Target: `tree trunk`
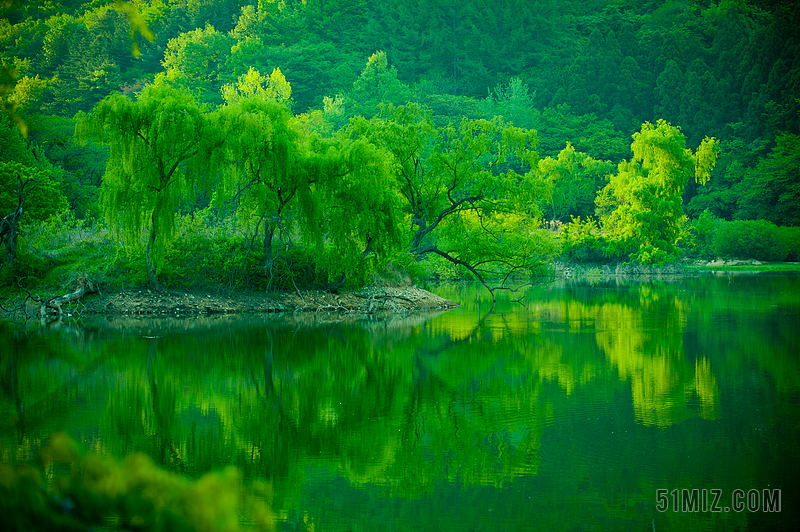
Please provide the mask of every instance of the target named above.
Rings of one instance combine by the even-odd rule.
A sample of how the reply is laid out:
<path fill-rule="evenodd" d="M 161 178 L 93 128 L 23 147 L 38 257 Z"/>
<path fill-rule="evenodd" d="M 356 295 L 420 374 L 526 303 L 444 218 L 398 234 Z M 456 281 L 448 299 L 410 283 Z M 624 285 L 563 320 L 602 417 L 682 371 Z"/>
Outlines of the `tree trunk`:
<path fill-rule="evenodd" d="M 86 294 L 91 293 L 98 293 L 98 286 L 93 282 L 86 278 L 84 273 L 77 281 L 75 290 L 68 294 L 60 296 L 54 296 L 43 302 L 40 311 L 41 318 L 44 318 L 47 314 L 49 309 L 55 310 L 60 317 L 63 313 L 62 309 L 62 305 L 78 301 Z"/>
<path fill-rule="evenodd" d="M 18 176 L 17 181 L 19 184 L 17 209 L 0 220 L 0 237 L 6 249 L 7 263 L 11 269 L 16 258 L 17 239 L 18 231 L 18 223 L 23 213 L 24 194 L 24 190 L 27 184 L 31 182 L 37 185 L 38 181 L 34 179 L 28 179 L 23 184 Z"/>
<path fill-rule="evenodd" d="M 274 223 L 265 223 L 264 248 L 264 267 L 268 269 L 272 267 L 274 259 L 272 252 L 272 243 L 276 227 Z"/>
<path fill-rule="evenodd" d="M 156 229 L 155 210 L 151 216 L 151 226 L 145 253 L 146 264 L 149 283 L 153 289 L 160 289 L 161 287 L 158 281 L 155 273 L 155 269 L 150 256 L 151 246 L 154 246 L 156 235 Z"/>

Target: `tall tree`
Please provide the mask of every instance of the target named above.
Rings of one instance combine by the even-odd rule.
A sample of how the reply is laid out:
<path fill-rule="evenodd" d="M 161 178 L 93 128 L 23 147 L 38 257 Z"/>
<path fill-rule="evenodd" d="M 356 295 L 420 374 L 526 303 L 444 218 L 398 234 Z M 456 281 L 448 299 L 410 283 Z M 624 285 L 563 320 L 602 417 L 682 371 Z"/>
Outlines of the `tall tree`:
<path fill-rule="evenodd" d="M 76 136 L 83 141 L 91 137 L 110 145 L 110 151 L 101 193 L 103 211 L 112 228 L 132 250 L 140 249 L 142 234 L 146 235 L 144 254 L 150 284 L 159 287 L 156 275 L 163 258 L 166 246 L 174 230 L 174 220 L 179 201 L 194 192 L 197 181 L 200 156 L 210 152 L 215 139 L 214 130 L 209 127 L 208 119 L 192 96 L 162 84 L 146 86 L 137 102 L 119 94 L 112 95 L 101 102 L 87 115 L 79 114 L 76 127 Z M 200 174 L 206 175 L 210 173 L 205 169 Z"/>
<path fill-rule="evenodd" d="M 225 64 L 231 52 L 232 39 L 227 35 L 218 31 L 211 24 L 182 34 L 178 38 L 170 40 L 162 63 L 164 67 L 166 79 L 183 89 L 192 92 L 202 103 L 221 104 L 220 90 L 225 80 Z"/>
<path fill-rule="evenodd" d="M 659 120 L 655 126 L 650 123 L 643 124 L 641 131 L 633 135 L 633 159 L 619 163 L 617 174 L 611 176 L 609 184 L 603 189 L 597 199 L 598 209 L 606 234 L 624 250 L 629 251 L 631 259 L 645 264 L 665 262 L 677 252 L 676 244 L 680 231 L 680 222 L 683 216 L 682 196 L 684 188 L 693 174 L 697 183 L 704 184 L 710 177 L 710 172 L 715 166 L 718 148 L 716 139 L 706 137 L 695 153 L 685 147 L 686 140 L 679 128 L 672 126 L 664 120 Z"/>
<path fill-rule="evenodd" d="M 395 186 L 392 156 L 381 146 L 376 146 L 366 138 L 338 137 L 326 150 L 318 150 L 316 167 L 321 163 L 327 172 L 313 169 L 313 173 L 322 177 L 316 188 L 317 195 L 322 195 L 321 210 L 317 220 L 311 221 L 325 230 L 318 242 L 324 244 L 323 263 L 328 271 L 331 288 L 336 288 L 350 278 L 364 283 L 372 272 L 379 270 L 385 263 L 403 244 L 401 225 L 402 210 Z"/>
<path fill-rule="evenodd" d="M 264 266 L 271 269 L 273 261 L 273 241 L 276 231 L 282 232 L 291 226 L 292 220 L 286 218 L 298 195 L 309 196 L 310 177 L 301 163 L 303 156 L 297 133 L 289 126 L 290 115 L 287 109 L 276 102 L 255 96 L 243 99 L 220 110 L 215 121 L 224 138 L 220 154 L 223 159 L 223 178 L 218 184 L 215 191 L 215 202 L 229 201 L 234 203 L 238 214 L 244 223 L 255 221 L 254 234 L 258 233 L 263 226 L 263 235 Z"/>
<path fill-rule="evenodd" d="M 400 105 L 404 104 L 410 99 L 411 95 L 409 88 L 397 78 L 397 69 L 389 66 L 386 53 L 382 51 L 377 51 L 370 56 L 360 76 L 353 84 L 352 89 L 345 94 L 343 98 L 346 116 L 354 116 L 359 115 L 370 118 L 379 113 L 380 105 L 387 104 Z"/>
<path fill-rule="evenodd" d="M 573 217 L 587 217 L 593 214 L 594 206 L 594 201 L 606 175 L 612 171 L 613 166 L 610 162 L 596 160 L 585 154 L 578 151 L 569 142 L 556 158 L 548 157 L 539 160 L 536 171 L 539 176 L 552 184 L 552 191 L 550 195 L 541 199 L 539 205 L 544 215 L 550 220 L 568 222 Z"/>
<path fill-rule="evenodd" d="M 410 105 L 386 109 L 383 115 L 370 120 L 355 119 L 348 130 L 353 135 L 367 137 L 394 155 L 396 185 L 409 223 L 409 252 L 418 257 L 433 254 L 469 271 L 494 295 L 513 274 L 524 272 L 542 258 L 542 243 L 537 237 L 535 230 L 539 223 L 539 211 L 535 201 L 544 188 L 532 172 L 520 173 L 530 168 L 536 161 L 536 132 L 507 125 L 501 120 L 463 120 L 461 124 L 435 127 L 430 114 L 418 106 Z M 500 285 L 491 283 L 497 278 L 501 279 Z"/>
<path fill-rule="evenodd" d="M 767 157 L 760 160 L 755 168 L 746 171 L 742 180 L 736 187 L 737 205 L 736 217 L 742 219 L 765 219 L 780 225 L 800 226 L 800 136 L 786 133 L 778 137 L 776 145 Z"/>
<path fill-rule="evenodd" d="M 251 67 L 247 73 L 239 77 L 236 83 L 223 85 L 221 92 L 225 103 L 229 105 L 238 103 L 244 99 L 255 97 L 265 100 L 271 100 L 290 108 L 292 103 L 291 94 L 292 90 L 290 84 L 282 73 L 280 68 L 276 67 L 270 76 L 264 76 L 257 70 Z"/>
<path fill-rule="evenodd" d="M 288 110 L 280 104 L 257 97 L 251 97 L 219 110 L 216 123 L 224 140 L 220 154 L 224 170 L 215 192 L 215 200 L 235 202 L 240 221 L 249 223 L 255 235 L 263 231 L 264 268 L 271 270 L 280 250 L 274 244 L 276 233 L 281 240 L 292 233 L 300 234 L 305 244 L 317 250 L 317 265 L 325 269 L 331 280 L 338 279 L 333 288 L 370 270 L 364 263 L 370 257 L 386 258 L 400 243 L 397 198 L 392 186 L 390 155 L 366 140 L 349 138 L 321 139 L 311 132 L 300 135 Z"/>

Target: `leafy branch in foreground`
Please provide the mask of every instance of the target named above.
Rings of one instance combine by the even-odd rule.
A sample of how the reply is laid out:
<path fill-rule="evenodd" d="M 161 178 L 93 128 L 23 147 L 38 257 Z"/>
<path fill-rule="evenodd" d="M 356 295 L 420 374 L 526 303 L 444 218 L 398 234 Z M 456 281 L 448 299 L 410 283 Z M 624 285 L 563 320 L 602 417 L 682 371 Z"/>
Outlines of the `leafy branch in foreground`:
<path fill-rule="evenodd" d="M 0 463 L 0 507 L 7 530 L 85 530 L 87 526 L 110 525 L 126 529 L 185 531 L 236 531 L 244 529 L 243 520 L 249 523 L 247 529 L 274 530 L 275 517 L 264 501 L 269 495 L 269 486 L 262 482 L 254 482 L 244 490 L 240 471 L 231 466 L 221 471 L 208 473 L 196 481 L 191 480 L 162 469 L 144 454 L 134 454 L 122 461 L 85 452 L 67 434 L 59 432 L 52 435 L 49 443 L 40 453 L 41 465 L 47 469 L 48 486 L 44 482 L 39 468 L 24 463 L 13 467 Z"/>

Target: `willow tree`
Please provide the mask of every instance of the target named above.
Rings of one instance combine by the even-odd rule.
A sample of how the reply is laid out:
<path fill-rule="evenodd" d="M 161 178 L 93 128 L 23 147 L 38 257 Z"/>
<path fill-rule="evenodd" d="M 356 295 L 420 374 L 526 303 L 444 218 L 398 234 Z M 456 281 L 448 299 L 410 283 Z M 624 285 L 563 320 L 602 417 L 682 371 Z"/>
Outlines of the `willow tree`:
<path fill-rule="evenodd" d="M 273 242 L 276 231 L 281 232 L 293 222 L 289 216 L 299 196 L 309 197 L 311 184 L 316 177 L 309 172 L 300 138 L 290 125 L 291 116 L 287 108 L 276 102 L 252 96 L 223 107 L 217 114 L 215 123 L 224 138 L 220 152 L 224 178 L 217 184 L 214 201 L 234 204 L 240 221 L 256 221 L 252 228 L 254 237 L 263 229 L 264 267 L 271 268 L 274 259 Z M 308 199 L 302 205 L 308 205 Z"/>
<path fill-rule="evenodd" d="M 389 257 L 404 244 L 401 228 L 401 199 L 396 190 L 391 154 L 364 138 L 350 138 L 342 136 L 330 142 L 320 142 L 312 154 L 314 161 L 310 166 L 319 179 L 314 188 L 317 204 L 313 211 L 315 218 L 307 224 L 315 238 L 331 283 L 329 289 L 335 290 L 348 279 L 364 280 L 371 271 L 378 270 Z"/>
<path fill-rule="evenodd" d="M 126 243 L 130 250 L 141 249 L 142 237 L 145 236 L 144 254 L 149 282 L 154 287 L 159 287 L 156 274 L 163 260 L 167 244 L 174 233 L 174 219 L 179 202 L 193 193 L 197 184 L 198 164 L 214 143 L 215 133 L 202 109 L 190 95 L 164 85 L 159 84 L 146 87 L 136 101 L 119 94 L 111 95 L 101 102 L 87 115 L 81 114 L 77 119 L 76 136 L 84 143 L 89 137 L 110 145 L 110 151 L 101 189 L 101 202 L 104 215 L 117 235 Z"/>
<path fill-rule="evenodd" d="M 537 160 L 535 131 L 512 127 L 498 118 L 490 121 L 465 119 L 458 125 L 435 126 L 429 113 L 418 106 L 410 105 L 385 109 L 382 116 L 369 120 L 354 120 L 349 129 L 352 135 L 368 138 L 393 155 L 395 185 L 409 223 L 408 244 L 410 253 L 418 257 L 433 254 L 469 271 L 493 294 L 498 289 L 505 288 L 505 281 L 514 275 L 526 272 L 545 256 L 546 243 L 536 232 L 541 216 L 535 201 L 548 192 L 545 184 L 530 170 Z M 499 277 L 500 284 L 491 283 Z"/>
<path fill-rule="evenodd" d="M 338 278 L 332 287 L 336 287 L 346 279 L 364 272 L 364 262 L 369 256 L 386 257 L 399 242 L 397 198 L 392 185 L 390 155 L 365 139 L 322 139 L 311 133 L 301 135 L 294 128 L 292 117 L 284 105 L 257 97 L 250 97 L 218 110 L 215 122 L 224 140 L 218 153 L 223 170 L 223 178 L 216 186 L 215 201 L 234 205 L 240 222 L 250 225 L 254 237 L 263 231 L 264 268 L 271 269 L 278 254 L 273 240 L 294 231 L 302 236 L 305 244 L 316 249 L 317 264 L 325 268 L 332 280 Z"/>
<path fill-rule="evenodd" d="M 606 235 L 618 244 L 619 250 L 628 253 L 632 260 L 645 264 L 664 262 L 674 258 L 677 251 L 676 244 L 680 234 L 681 221 L 684 216 L 682 199 L 685 186 L 692 177 L 701 185 L 707 182 L 716 162 L 718 143 L 716 139 L 706 137 L 694 153 L 686 147 L 686 140 L 679 128 L 671 125 L 662 119 L 655 124 L 644 123 L 640 132 L 634 133 L 632 146 L 633 156 L 630 161 L 623 161 L 619 164 L 617 173 L 611 176 L 609 184 L 603 189 L 597 199 L 598 210 Z"/>

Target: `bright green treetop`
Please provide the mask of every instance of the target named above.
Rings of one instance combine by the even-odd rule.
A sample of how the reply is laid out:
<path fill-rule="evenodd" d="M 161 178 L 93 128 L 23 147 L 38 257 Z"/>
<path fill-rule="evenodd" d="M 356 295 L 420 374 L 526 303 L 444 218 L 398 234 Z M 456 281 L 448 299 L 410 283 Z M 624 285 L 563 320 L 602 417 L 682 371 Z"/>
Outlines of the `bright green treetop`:
<path fill-rule="evenodd" d="M 292 89 L 290 84 L 282 73 L 280 68 L 276 67 L 270 76 L 264 76 L 251 66 L 248 72 L 238 77 L 238 82 L 224 85 L 221 90 L 222 96 L 226 104 L 231 105 L 238 103 L 243 99 L 255 97 L 266 100 L 276 101 L 290 108 L 292 103 L 291 96 Z"/>
<path fill-rule="evenodd" d="M 709 178 L 716 161 L 718 142 L 713 138 L 706 138 L 698 148 L 696 153 L 685 147 L 685 138 L 679 128 L 672 126 L 664 120 L 659 120 L 656 125 L 644 123 L 640 132 L 634 134 L 632 143 L 633 159 L 619 163 L 617 174 L 612 175 L 609 183 L 597 198 L 598 212 L 601 217 L 606 234 L 624 248 L 630 251 L 632 260 L 646 264 L 666 261 L 677 252 L 676 244 L 680 231 L 680 223 L 683 216 L 683 194 L 685 186 L 693 174 L 698 183 L 704 184 Z"/>

